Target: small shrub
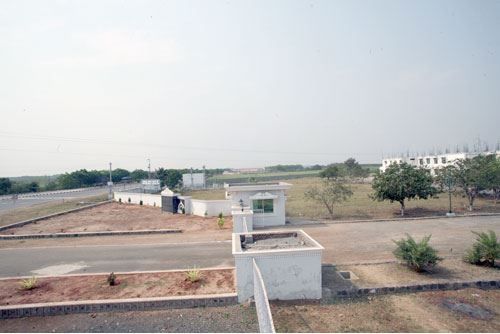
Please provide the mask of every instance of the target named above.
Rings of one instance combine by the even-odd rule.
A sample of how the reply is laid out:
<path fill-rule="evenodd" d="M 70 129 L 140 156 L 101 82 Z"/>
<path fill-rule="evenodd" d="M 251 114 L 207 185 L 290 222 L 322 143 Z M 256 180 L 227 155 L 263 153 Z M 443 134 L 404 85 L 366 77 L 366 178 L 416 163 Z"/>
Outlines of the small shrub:
<path fill-rule="evenodd" d="M 119 203 L 121 204 L 122 203 L 122 199 L 120 197 L 119 199 Z"/>
<path fill-rule="evenodd" d="M 218 216 L 218 218 L 217 223 L 220 229 L 222 229 L 224 225 L 225 221 L 224 216 L 223 218 L 223 214 L 221 211 Z"/>
<path fill-rule="evenodd" d="M 143 201 L 141 200 L 140 199 L 139 205 L 143 205 Z"/>
<path fill-rule="evenodd" d="M 128 198 L 128 203 L 131 203 L 131 198 Z"/>
<path fill-rule="evenodd" d="M 431 237 L 431 235 L 425 237 L 419 242 L 417 242 L 407 233 L 407 239 L 402 239 L 398 241 L 394 241 L 397 246 L 393 253 L 397 258 L 406 262 L 407 266 L 418 272 L 424 271 L 437 264 L 437 262 L 443 260 L 437 256 L 437 251 L 428 244 Z"/>
<path fill-rule="evenodd" d="M 108 275 L 107 280 L 107 281 L 110 286 L 114 286 L 117 285 L 116 274 L 115 276 L 114 272 L 112 272 Z"/>
<path fill-rule="evenodd" d="M 495 260 L 500 258 L 500 244 L 494 231 L 490 230 L 487 232 L 481 232 L 481 233 L 472 231 L 477 237 L 475 242 L 472 246 L 472 248 L 467 250 L 464 259 L 467 262 L 473 264 L 486 264 L 491 266 L 495 266 Z"/>
<path fill-rule="evenodd" d="M 208 211 L 205 211 L 204 216 L 207 217 L 208 217 Z"/>
<path fill-rule="evenodd" d="M 37 279 L 34 275 L 33 277 L 27 279 L 23 279 L 20 283 L 22 291 L 23 290 L 31 290 L 37 287 Z"/>
<path fill-rule="evenodd" d="M 186 274 L 187 280 L 191 282 L 192 283 L 198 282 L 201 278 L 202 275 L 200 270 L 195 267 L 194 268 L 187 271 Z"/>

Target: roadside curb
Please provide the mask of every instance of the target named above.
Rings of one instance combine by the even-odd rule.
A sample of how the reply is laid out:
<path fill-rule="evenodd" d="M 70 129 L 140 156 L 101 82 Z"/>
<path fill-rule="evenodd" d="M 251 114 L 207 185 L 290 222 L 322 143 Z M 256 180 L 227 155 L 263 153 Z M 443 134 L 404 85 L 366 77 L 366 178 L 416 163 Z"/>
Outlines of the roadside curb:
<path fill-rule="evenodd" d="M 113 200 L 109 200 L 105 201 L 92 204 L 73 209 L 60 212 L 31 219 L 18 222 L 3 226 L 0 227 L 0 231 L 3 231 L 11 228 L 24 226 L 25 225 L 33 223 L 38 221 L 55 217 L 70 213 L 76 212 L 95 207 L 109 203 L 113 203 Z"/>
<path fill-rule="evenodd" d="M 236 293 L 225 293 L 227 294 L 205 295 L 192 295 L 176 297 L 163 297 L 122 299 L 98 300 L 78 301 L 43 303 L 19 305 L 0 306 L 0 319 L 4 319 L 39 316 L 47 316 L 80 313 L 91 313 L 121 311 L 138 311 L 160 309 L 172 309 L 202 307 L 213 307 L 234 305 L 238 303 Z"/>
<path fill-rule="evenodd" d="M 158 230 L 147 230 L 125 231 L 112 231 L 90 232 L 61 233 L 41 234 L 32 234 L 10 235 L 0 235 L 0 240 L 9 240 L 32 239 L 60 238 L 94 237 L 97 236 L 112 236 L 135 235 L 144 235 L 161 234 L 182 233 L 184 230 L 176 229 L 160 229 Z"/>
<path fill-rule="evenodd" d="M 323 300 L 334 298 L 349 298 L 365 296 L 379 295 L 397 293 L 410 293 L 428 291 L 437 291 L 456 290 L 469 288 L 492 289 L 496 289 L 500 288 L 500 280 L 478 280 L 474 281 L 453 281 L 438 283 L 417 284 L 403 285 L 396 285 L 380 287 L 357 288 L 333 291 L 328 288 L 323 288 Z"/>
<path fill-rule="evenodd" d="M 94 273 L 76 273 L 72 274 L 50 275 L 42 275 L 36 276 L 38 279 L 43 278 L 58 278 L 90 276 L 108 276 L 110 272 L 98 272 Z M 113 274 L 120 275 L 128 275 L 141 274 L 158 273 L 185 272 L 191 268 L 186 268 L 184 269 L 176 269 L 158 270 L 136 271 L 127 271 L 121 272 L 117 271 Z M 232 266 L 224 266 L 222 267 L 212 267 L 200 268 L 200 271 L 205 272 L 205 271 L 236 270 L 236 267 Z M 16 280 L 25 279 L 33 277 L 33 274 L 28 276 L 20 276 L 4 277 L 0 277 L 0 282 L 7 280 Z"/>
<path fill-rule="evenodd" d="M 472 217 L 480 217 L 487 216 L 491 217 L 500 216 L 500 213 L 478 213 L 476 214 L 472 214 L 456 215 L 451 217 L 443 216 L 434 216 L 418 217 L 396 218 L 390 218 L 382 219 L 384 218 L 377 219 L 347 220 L 341 220 L 337 221 L 333 220 L 313 220 L 315 219 L 303 220 L 307 223 L 290 223 L 286 225 L 291 226 L 306 226 L 310 225 L 333 224 L 341 224 L 358 223 L 381 222 L 399 222 L 419 220 L 447 219 L 465 218 Z"/>

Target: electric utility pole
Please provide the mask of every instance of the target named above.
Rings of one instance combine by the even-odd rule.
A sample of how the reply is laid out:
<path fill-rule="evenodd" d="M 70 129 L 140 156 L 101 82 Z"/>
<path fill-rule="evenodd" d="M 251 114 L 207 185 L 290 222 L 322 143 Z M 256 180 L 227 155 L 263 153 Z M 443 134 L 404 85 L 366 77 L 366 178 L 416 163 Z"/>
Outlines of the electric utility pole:
<path fill-rule="evenodd" d="M 147 159 L 148 163 L 148 179 L 151 179 L 151 169 L 150 160 L 149 158 Z"/>

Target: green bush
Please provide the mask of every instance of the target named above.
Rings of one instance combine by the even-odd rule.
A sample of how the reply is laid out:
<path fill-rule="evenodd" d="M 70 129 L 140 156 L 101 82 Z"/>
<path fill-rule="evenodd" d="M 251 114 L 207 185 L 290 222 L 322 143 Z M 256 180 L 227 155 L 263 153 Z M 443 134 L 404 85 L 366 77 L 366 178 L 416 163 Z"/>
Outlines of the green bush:
<path fill-rule="evenodd" d="M 20 283 L 22 291 L 23 290 L 31 290 L 37 287 L 37 279 L 34 275 L 33 277 L 27 279 L 23 279 Z"/>
<path fill-rule="evenodd" d="M 218 216 L 218 218 L 217 223 L 220 229 L 222 229 L 224 225 L 225 221 L 223 215 L 223 214 L 221 211 Z"/>
<path fill-rule="evenodd" d="M 191 283 L 198 282 L 201 278 L 202 275 L 200 270 L 195 267 L 192 269 L 191 269 L 186 272 L 186 277 Z"/>
<path fill-rule="evenodd" d="M 486 264 L 491 266 L 495 266 L 495 259 L 498 259 L 500 256 L 500 245 L 497 239 L 495 232 L 491 230 L 487 232 L 481 232 L 481 233 L 472 231 L 477 237 L 475 242 L 470 249 L 467 250 L 464 259 L 467 262 L 474 264 Z"/>
<path fill-rule="evenodd" d="M 418 272 L 421 272 L 434 266 L 443 259 L 437 256 L 437 251 L 429 245 L 429 242 L 431 235 L 425 237 L 419 242 L 417 242 L 407 233 L 407 239 L 402 239 L 398 241 L 394 241 L 397 246 L 393 253 L 399 259 L 405 262 L 409 267 Z"/>

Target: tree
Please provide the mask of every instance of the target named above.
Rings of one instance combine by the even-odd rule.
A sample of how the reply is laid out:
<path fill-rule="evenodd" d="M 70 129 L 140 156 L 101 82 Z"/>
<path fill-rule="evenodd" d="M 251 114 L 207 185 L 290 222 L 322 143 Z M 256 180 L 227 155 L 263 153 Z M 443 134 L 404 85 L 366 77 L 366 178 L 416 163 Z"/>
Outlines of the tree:
<path fill-rule="evenodd" d="M 0 178 L 0 195 L 8 194 L 11 192 L 12 184 L 9 178 Z"/>
<path fill-rule="evenodd" d="M 343 178 L 346 176 L 346 172 L 343 166 L 335 165 L 331 164 L 327 168 L 320 172 L 319 176 L 322 178 L 331 179 L 336 179 Z"/>
<path fill-rule="evenodd" d="M 464 159 L 458 160 L 451 170 L 452 170 L 454 183 L 462 190 L 469 203 L 469 211 L 473 211 L 474 200 L 482 189 L 486 186 L 484 178 L 486 160 L 484 156 L 478 156 L 472 159 Z"/>
<path fill-rule="evenodd" d="M 131 173 L 127 170 L 119 168 L 112 170 L 112 181 L 115 182 L 119 182 L 123 179 L 121 178 L 128 177 L 130 174 Z"/>
<path fill-rule="evenodd" d="M 305 192 L 305 196 L 309 199 L 313 200 L 318 201 L 324 204 L 333 220 L 334 216 L 334 205 L 345 201 L 352 196 L 353 193 L 350 187 L 340 178 L 325 178 L 321 187 L 315 186 L 311 187 Z"/>
<path fill-rule="evenodd" d="M 177 187 L 182 179 L 182 174 L 179 170 L 173 169 L 169 169 L 159 168 L 155 171 L 155 175 L 156 174 L 158 179 L 160 179 L 161 183 L 162 186 L 166 186 L 171 189 L 173 189 Z"/>
<path fill-rule="evenodd" d="M 448 192 L 449 202 L 449 214 L 453 213 L 452 212 L 452 193 L 456 191 L 455 182 L 453 175 L 454 166 L 450 165 L 436 170 L 436 175 L 435 180 L 438 185 L 440 192 Z"/>
<path fill-rule="evenodd" d="M 347 175 L 352 178 L 364 178 L 368 177 L 369 173 L 369 170 L 362 167 L 359 164 L 354 158 L 349 158 L 342 164 L 344 164 Z"/>
<path fill-rule="evenodd" d="M 429 170 L 421 168 L 417 168 L 406 163 L 400 164 L 392 164 L 382 173 L 378 172 L 375 176 L 372 185 L 374 192 L 372 199 L 380 201 L 389 200 L 391 203 L 397 201 L 401 206 L 401 216 L 404 216 L 405 204 L 406 199 L 410 200 L 415 198 L 422 199 L 426 199 L 435 195 L 437 191 L 433 186 L 433 180 Z"/>
<path fill-rule="evenodd" d="M 141 169 L 136 169 L 130 173 L 130 177 L 131 177 L 133 181 L 138 182 L 144 179 L 147 179 L 148 177 L 148 172 Z"/>
<path fill-rule="evenodd" d="M 481 168 L 480 179 L 481 187 L 484 187 L 486 189 L 490 189 L 493 193 L 495 204 L 497 204 L 498 199 L 500 196 L 500 159 L 494 155 L 491 155 L 484 158 L 486 158 L 484 162 L 486 164 Z"/>
<path fill-rule="evenodd" d="M 38 183 L 33 181 L 32 183 L 31 181 L 28 185 L 29 192 L 38 192 L 40 187 Z"/>

